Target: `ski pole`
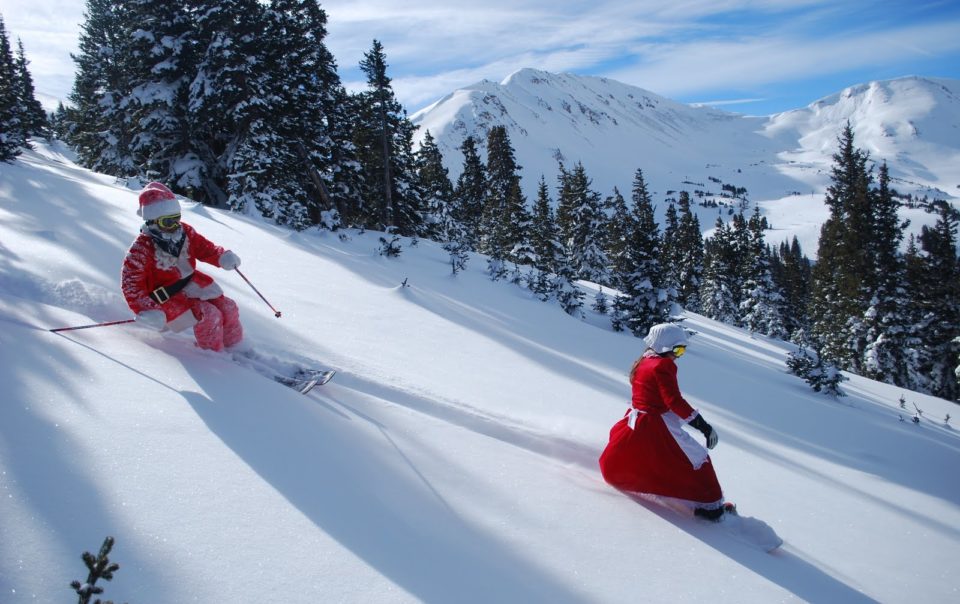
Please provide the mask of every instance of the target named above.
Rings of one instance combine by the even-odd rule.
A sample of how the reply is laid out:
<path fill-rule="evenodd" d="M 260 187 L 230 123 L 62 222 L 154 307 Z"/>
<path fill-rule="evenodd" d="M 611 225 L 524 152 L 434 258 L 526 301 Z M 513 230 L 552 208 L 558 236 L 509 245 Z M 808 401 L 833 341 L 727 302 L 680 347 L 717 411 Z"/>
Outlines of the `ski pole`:
<path fill-rule="evenodd" d="M 233 268 L 253 290 L 270 308 L 270 309 L 274 311 L 275 317 L 280 318 L 281 316 L 281 312 L 276 310 L 257 289 L 245 276 L 238 268 Z"/>
<path fill-rule="evenodd" d="M 51 332 L 56 332 L 76 330 L 108 326 L 117 325 L 135 322 L 135 319 L 130 319 L 126 320 L 122 320 L 78 326 L 57 328 L 48 330 Z"/>

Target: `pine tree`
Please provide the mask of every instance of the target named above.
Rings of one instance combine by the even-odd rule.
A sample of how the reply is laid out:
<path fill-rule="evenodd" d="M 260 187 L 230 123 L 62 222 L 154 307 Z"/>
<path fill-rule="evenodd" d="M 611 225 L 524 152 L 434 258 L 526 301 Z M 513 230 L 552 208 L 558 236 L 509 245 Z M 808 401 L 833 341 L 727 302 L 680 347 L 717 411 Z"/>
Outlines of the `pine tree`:
<path fill-rule="evenodd" d="M 266 68 L 266 52 L 261 43 L 262 34 L 268 28 L 263 6 L 255 0 L 198 0 L 194 8 L 199 32 L 197 47 L 197 72 L 190 85 L 188 106 L 196 134 L 197 152 L 206 170 L 194 195 L 210 205 L 239 209 L 245 207 L 244 191 L 259 191 L 260 207 L 269 206 L 275 191 L 262 182 L 251 182 L 259 168 L 258 156 L 278 138 L 268 121 L 270 112 Z M 236 176 L 248 174 L 250 179 L 237 180 Z M 276 211 L 267 210 L 269 217 L 276 217 Z"/>
<path fill-rule="evenodd" d="M 840 150 L 833 156 L 832 181 L 824 201 L 830 209 L 830 216 L 821 228 L 817 261 L 812 270 L 813 283 L 811 297 L 811 334 L 819 355 L 843 369 L 860 369 L 866 344 L 861 338 L 856 338 L 857 325 L 867 309 L 869 289 L 873 273 L 870 259 L 871 223 L 869 184 L 871 177 L 867 168 L 868 154 L 855 147 L 853 131 L 848 122 L 839 140 Z"/>
<path fill-rule="evenodd" d="M 136 74 L 133 63 L 131 40 L 137 25 L 131 16 L 131 5 L 110 0 L 87 0 L 87 8 L 79 42 L 79 54 L 72 56 L 78 68 L 70 98 L 72 108 L 66 113 L 69 124 L 67 142 L 76 149 L 78 159 L 82 165 L 96 171 L 117 176 L 137 175 L 139 162 L 132 154 L 131 148 L 134 134 L 133 115 L 128 111 L 133 78 Z"/>
<path fill-rule="evenodd" d="M 873 231 L 870 254 L 873 264 L 872 268 L 874 285 L 869 305 L 861 322 L 864 331 L 861 337 L 866 341 L 864 357 L 861 363 L 867 376 L 888 383 L 906 385 L 908 381 L 904 351 L 909 327 L 906 308 L 908 304 L 906 292 L 903 287 L 904 267 L 899 251 L 905 225 L 900 223 L 897 211 L 899 206 L 890 189 L 888 168 L 885 162 L 879 169 L 878 186 L 872 199 Z"/>
<path fill-rule="evenodd" d="M 426 214 L 424 221 L 424 236 L 432 240 L 444 242 L 462 239 L 462 231 L 453 214 L 453 188 L 448 175 L 448 170 L 444 167 L 442 154 L 432 135 L 427 131 L 416 155 L 417 185 L 421 192 Z"/>
<path fill-rule="evenodd" d="M 582 310 L 584 294 L 576 284 L 577 278 L 573 263 L 566 247 L 560 246 L 557 261 L 557 271 L 552 287 L 558 302 L 567 314 L 577 317 L 582 317 Z"/>
<path fill-rule="evenodd" d="M 20 154 L 21 150 L 26 144 L 26 140 L 16 87 L 16 71 L 15 64 L 4 22 L 0 15 L 0 162 L 7 162 L 12 160 Z"/>
<path fill-rule="evenodd" d="M 729 324 L 739 324 L 739 307 L 736 294 L 739 278 L 737 274 L 738 254 L 731 229 L 718 215 L 713 235 L 705 241 L 704 279 L 700 292 L 700 311 L 709 318 Z"/>
<path fill-rule="evenodd" d="M 695 312 L 699 311 L 699 292 L 703 269 L 703 240 L 699 220 L 692 211 L 690 197 L 686 191 L 681 191 L 678 199 L 679 217 L 676 232 L 671 239 L 665 239 L 664 244 L 673 264 L 672 271 L 677 288 L 677 302 L 683 307 Z"/>
<path fill-rule="evenodd" d="M 906 303 L 903 309 L 906 332 L 904 336 L 904 346 L 901 351 L 902 360 L 904 364 L 905 380 L 901 385 L 916 391 L 926 391 L 929 384 L 927 368 L 930 364 L 928 349 L 924 340 L 928 326 L 933 316 L 929 309 L 931 300 L 928 294 L 928 288 L 934 286 L 929 280 L 927 260 L 922 252 L 915 236 L 911 234 L 908 239 L 903 261 L 904 266 L 903 281 L 906 294 Z"/>
<path fill-rule="evenodd" d="M 15 78 L 14 82 L 17 89 L 17 95 L 22 114 L 22 125 L 25 137 L 34 136 L 44 136 L 48 134 L 49 125 L 46 113 L 40 103 L 35 96 L 35 90 L 31 74 L 28 69 L 28 62 L 25 56 L 22 42 L 18 38 L 18 46 L 14 68 Z"/>
<path fill-rule="evenodd" d="M 486 168 L 479 156 L 476 145 L 476 141 L 471 135 L 463 140 L 461 150 L 464 156 L 462 169 L 456 184 L 454 194 L 454 218 L 464 227 L 465 241 L 471 251 L 479 251 L 481 244 L 481 228 L 487 180 Z"/>
<path fill-rule="evenodd" d="M 781 243 L 778 250 L 771 255 L 771 266 L 773 272 L 774 281 L 784 296 L 784 325 L 791 339 L 795 339 L 800 332 L 808 329 L 807 309 L 809 302 L 810 276 L 812 263 L 802 252 L 798 239 L 795 236 L 789 245 L 785 242 Z"/>
<path fill-rule="evenodd" d="M 249 130 L 241 140 L 229 170 L 231 207 L 240 208 L 253 200 L 261 214 L 299 230 L 318 224 L 334 229 L 340 224 L 339 211 L 329 194 L 324 174 L 332 169 L 332 142 L 326 131 L 326 110 L 339 85 L 332 63 L 332 57 L 323 42 L 326 32 L 326 15 L 312 0 L 273 0 L 264 15 L 265 25 L 262 43 L 258 45 L 257 80 L 251 83 L 251 90 L 260 90 L 255 103 L 250 103 Z"/>
<path fill-rule="evenodd" d="M 186 109 L 189 83 L 196 69 L 194 55 L 195 37 L 191 16 L 183 3 L 170 0 L 132 0 L 130 18 L 138 24 L 130 42 L 131 93 L 127 108 L 134 132 L 131 142 L 131 150 L 144 180 L 158 180 L 179 191 L 190 194 L 201 185 L 204 168 L 191 147 L 190 126 Z"/>
<path fill-rule="evenodd" d="M 960 385 L 957 381 L 955 361 L 960 353 L 960 262 L 957 257 L 957 236 L 960 214 L 946 202 L 938 202 L 938 221 L 931 227 L 924 226 L 919 237 L 922 262 L 920 273 L 919 289 L 914 290 L 914 302 L 922 312 L 919 323 L 913 329 L 914 344 L 921 346 L 912 368 L 913 379 L 922 383 L 924 391 L 949 400 L 960 401 Z"/>
<path fill-rule="evenodd" d="M 488 132 L 486 169 L 487 181 L 481 228 L 481 250 L 490 256 L 493 278 L 499 278 L 503 273 L 503 262 L 508 261 L 518 264 L 532 262 L 533 253 L 529 245 L 528 233 L 531 220 L 520 187 L 520 167 L 516 162 L 514 152 L 505 127 L 496 125 Z"/>
<path fill-rule="evenodd" d="M 748 330 L 784 340 L 788 334 L 784 321 L 784 299 L 773 278 L 763 234 L 766 224 L 759 211 L 759 207 L 755 205 L 755 212 L 747 224 L 750 237 L 748 253 L 745 260 L 748 265 L 746 281 L 743 290 L 744 298 L 740 305 L 741 322 Z"/>
<path fill-rule="evenodd" d="M 91 597 L 104 593 L 104 589 L 96 584 L 99 580 L 110 581 L 114 578 L 114 574 L 119 570 L 120 565 L 110 561 L 109 556 L 115 542 L 113 537 L 107 536 L 96 556 L 89 552 L 84 552 L 81 557 L 87 569 L 88 573 L 85 581 L 73 580 L 70 585 L 79 597 L 78 604 L 89 604 Z M 99 604 L 102 600 L 96 599 L 93 604 Z M 113 604 L 109 601 L 104 604 Z"/>
<path fill-rule="evenodd" d="M 558 272 L 558 260 L 562 255 L 563 251 L 557 239 L 557 230 L 548 187 L 542 175 L 538 187 L 537 199 L 534 205 L 530 233 L 530 243 L 534 254 L 536 271 L 529 282 L 529 288 L 542 300 L 548 300 L 554 293 L 555 277 Z"/>
<path fill-rule="evenodd" d="M 635 215 L 630 211 L 623 196 L 618 189 L 614 188 L 614 193 L 608 200 L 606 205 L 610 208 L 611 215 L 608 224 L 605 252 L 609 263 L 608 271 L 611 286 L 621 288 L 624 282 L 624 277 L 631 272 L 629 248 L 632 234 L 636 227 Z"/>
<path fill-rule="evenodd" d="M 365 54 L 359 66 L 367 78 L 368 89 L 357 96 L 358 113 L 355 118 L 353 140 L 362 169 L 364 206 L 367 210 L 367 227 L 380 228 L 395 227 L 397 233 L 404 236 L 416 236 L 421 234 L 423 212 L 422 203 L 415 185 L 415 162 L 412 149 L 414 127 L 395 97 L 387 71 L 386 54 L 379 40 L 374 40 L 370 51 Z"/>
<path fill-rule="evenodd" d="M 560 166 L 560 189 L 557 214 L 558 227 L 562 243 L 566 248 L 574 270 L 578 278 L 598 283 L 609 283 L 608 262 L 603 249 L 606 236 L 606 221 L 602 211 L 601 196 L 590 188 L 591 183 L 582 164 L 578 163 L 571 172 Z"/>
<path fill-rule="evenodd" d="M 662 243 L 655 217 L 655 210 L 642 171 L 637 169 L 631 190 L 632 214 L 626 247 L 627 257 L 623 264 L 623 271 L 617 275 L 621 296 L 614 301 L 613 308 L 612 325 L 615 330 L 627 329 L 638 337 L 644 336 L 652 325 L 666 321 L 669 317 L 675 300 L 675 293 L 667 282 L 660 259 Z"/>
<path fill-rule="evenodd" d="M 353 140 L 354 128 L 354 117 L 357 113 L 355 98 L 346 91 L 335 71 L 335 65 L 331 62 L 325 101 L 326 131 L 330 141 L 330 152 L 329 163 L 325 169 L 320 168 L 326 186 L 337 213 L 337 222 L 347 226 L 359 227 L 363 225 L 362 217 L 364 213 L 364 179 L 358 151 Z"/>

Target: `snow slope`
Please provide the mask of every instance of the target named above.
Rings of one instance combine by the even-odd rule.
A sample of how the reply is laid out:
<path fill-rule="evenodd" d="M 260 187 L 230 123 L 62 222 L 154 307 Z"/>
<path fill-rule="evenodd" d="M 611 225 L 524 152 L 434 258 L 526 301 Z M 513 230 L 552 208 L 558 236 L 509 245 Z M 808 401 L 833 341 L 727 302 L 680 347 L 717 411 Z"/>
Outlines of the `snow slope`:
<path fill-rule="evenodd" d="M 960 552 L 960 445 L 949 402 L 854 377 L 843 386 L 850 396 L 837 401 L 815 394 L 783 368 L 787 347 L 690 314 L 685 324 L 698 333 L 680 364 L 680 388 L 721 434 L 713 456 L 725 493 L 747 515 L 765 520 L 787 541 L 782 549 L 770 555 L 741 544 L 716 527 L 616 492 L 604 484 L 595 465 L 610 428 L 628 406 L 627 368 L 641 351 L 641 340 L 611 332 L 596 315 L 577 320 L 507 284 L 489 282 L 477 257 L 456 277 L 450 276 L 443 251 L 426 241 L 389 260 L 376 254 L 377 234 L 293 233 L 261 221 L 183 202 L 185 220 L 243 258 L 243 271 L 283 316 L 275 316 L 237 275 L 212 269 L 219 283 L 240 303 L 248 344 L 260 352 L 337 368 L 336 380 L 304 397 L 230 361 L 226 355 L 197 350 L 186 336 L 167 336 L 129 325 L 50 334 L 49 328 L 128 318 L 118 287 L 120 262 L 137 229 L 136 190 L 73 165 L 65 154 L 40 146 L 13 164 L 0 164 L 0 519 L 0 602 L 69 601 L 69 580 L 86 578 L 79 553 L 96 550 L 107 534 L 118 540 L 111 557 L 122 567 L 103 595 L 116 603 L 339 602 L 955 602 L 960 594 L 955 562 Z M 918 425 L 896 404 L 901 394 L 925 411 Z"/>

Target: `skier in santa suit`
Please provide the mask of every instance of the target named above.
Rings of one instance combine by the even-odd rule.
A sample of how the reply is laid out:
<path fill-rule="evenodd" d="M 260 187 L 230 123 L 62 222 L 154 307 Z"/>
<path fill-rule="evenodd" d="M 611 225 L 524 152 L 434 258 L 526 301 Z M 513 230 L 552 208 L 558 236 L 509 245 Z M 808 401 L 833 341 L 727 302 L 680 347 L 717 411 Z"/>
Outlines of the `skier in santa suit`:
<path fill-rule="evenodd" d="M 178 332 L 191 327 L 199 347 L 216 351 L 239 344 L 243 336 L 237 304 L 227 297 L 211 277 L 195 269 L 198 260 L 231 271 L 241 264 L 236 254 L 212 243 L 181 220 L 180 206 L 174 194 L 160 182 L 150 182 L 140 194 L 138 213 L 145 221 L 124 260 L 121 275 L 121 287 L 129 307 L 136 315 L 137 322 L 160 331 L 167 329 Z"/>
<path fill-rule="evenodd" d="M 645 339 L 647 348 L 631 369 L 632 405 L 624 417 L 612 427 L 608 444 L 599 459 L 602 474 L 608 483 L 621 490 L 644 493 L 683 500 L 693 508 L 696 515 L 718 521 L 725 511 L 733 511 L 732 505 L 725 506 L 721 489 L 707 450 L 681 427 L 686 423 L 703 433 L 708 448 L 712 449 L 717 443 L 717 433 L 682 396 L 678 385 L 676 359 L 684 354 L 688 341 L 685 331 L 675 323 L 653 325 Z"/>

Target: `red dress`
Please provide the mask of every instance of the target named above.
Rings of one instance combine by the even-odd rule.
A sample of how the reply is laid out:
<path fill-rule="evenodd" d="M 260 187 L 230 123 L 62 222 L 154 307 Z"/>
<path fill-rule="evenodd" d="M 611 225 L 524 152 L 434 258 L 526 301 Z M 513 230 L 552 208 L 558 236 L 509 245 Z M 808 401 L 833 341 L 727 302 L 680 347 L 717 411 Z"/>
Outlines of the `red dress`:
<path fill-rule="evenodd" d="M 677 381 L 677 367 L 672 358 L 656 355 L 644 356 L 635 371 L 632 380 L 632 408 L 611 429 L 609 442 L 599 460 L 602 475 L 607 482 L 618 489 L 670 497 L 713 506 L 722 502 L 722 492 L 710 459 L 705 449 L 682 429 L 681 425 L 694 418 L 697 412 L 682 398 Z"/>

